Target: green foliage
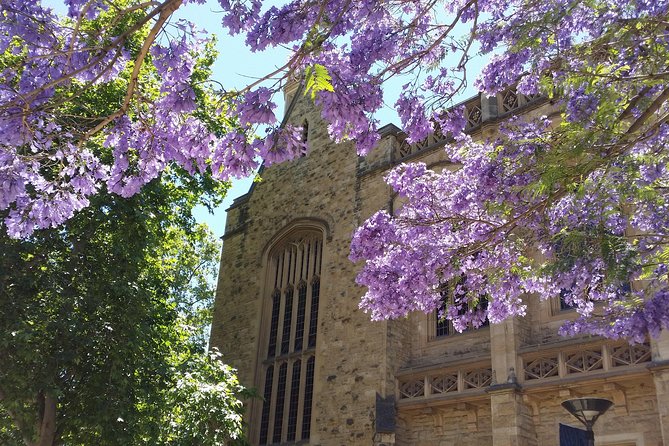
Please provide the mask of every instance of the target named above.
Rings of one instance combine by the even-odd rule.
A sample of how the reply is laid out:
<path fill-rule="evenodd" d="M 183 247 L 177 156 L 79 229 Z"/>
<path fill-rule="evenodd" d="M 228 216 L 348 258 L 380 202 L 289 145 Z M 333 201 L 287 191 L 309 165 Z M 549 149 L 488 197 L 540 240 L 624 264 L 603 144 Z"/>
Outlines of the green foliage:
<path fill-rule="evenodd" d="M 184 444 L 222 444 L 221 438 L 236 438 L 241 431 L 239 398 L 243 393 L 231 369 L 203 352 L 203 327 L 207 322 L 213 294 L 209 278 L 216 267 L 218 244 L 207 229 L 194 223 L 190 212 L 201 194 L 212 191 L 194 182 L 185 187 L 177 174 L 166 174 L 129 199 L 103 193 L 95 197 L 92 204 L 61 228 L 40 231 L 30 240 L 16 241 L 4 235 L 0 238 L 0 355 L 3 359 L 0 371 L 0 444 L 21 444 L 20 438 L 35 439 L 42 414 L 40 408 L 47 393 L 57 400 L 56 418 L 57 430 L 53 444 L 83 445 Z M 207 428 L 189 423 L 200 416 L 202 407 L 207 409 Z"/>
<path fill-rule="evenodd" d="M 226 444 L 245 444 L 244 440 L 239 436 L 241 423 L 242 403 L 238 397 L 243 396 L 247 397 L 253 395 L 240 386 L 233 370 L 222 362 L 220 353 L 214 351 L 209 355 L 189 356 L 182 366 L 183 371 L 176 383 L 166 394 L 168 403 L 172 408 L 168 420 L 161 424 L 161 444 L 173 446 L 212 446 Z"/>
<path fill-rule="evenodd" d="M 314 100 L 318 92 L 325 91 L 334 92 L 334 89 L 331 83 L 331 77 L 326 68 L 322 65 L 318 64 L 314 64 L 313 66 L 308 66 L 305 70 L 305 91 L 304 95 L 310 94 L 312 100 Z"/>

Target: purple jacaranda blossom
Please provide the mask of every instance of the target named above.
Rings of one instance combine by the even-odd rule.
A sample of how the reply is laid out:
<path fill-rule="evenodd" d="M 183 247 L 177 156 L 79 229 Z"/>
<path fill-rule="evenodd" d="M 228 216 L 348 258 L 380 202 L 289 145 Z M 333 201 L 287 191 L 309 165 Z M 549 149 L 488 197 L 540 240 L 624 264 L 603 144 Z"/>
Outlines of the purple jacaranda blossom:
<path fill-rule="evenodd" d="M 274 112 L 276 105 L 271 99 L 274 93 L 267 88 L 262 87 L 245 94 L 238 102 L 236 106 L 236 112 L 241 123 L 246 124 L 273 124 L 277 121 Z"/>
<path fill-rule="evenodd" d="M 568 122 L 587 121 L 592 114 L 596 112 L 599 104 L 598 98 L 593 93 L 586 93 L 585 86 L 581 86 L 570 92 L 566 107 L 566 118 Z"/>

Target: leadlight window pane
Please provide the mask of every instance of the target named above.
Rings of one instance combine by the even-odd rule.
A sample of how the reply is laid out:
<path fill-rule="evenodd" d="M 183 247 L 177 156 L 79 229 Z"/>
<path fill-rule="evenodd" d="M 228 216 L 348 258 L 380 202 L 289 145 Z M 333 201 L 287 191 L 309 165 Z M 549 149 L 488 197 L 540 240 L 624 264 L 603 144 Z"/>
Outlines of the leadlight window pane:
<path fill-rule="evenodd" d="M 442 303 L 442 306 L 437 310 L 436 319 L 436 331 L 435 333 L 436 337 L 446 336 L 450 334 L 450 322 L 445 316 L 446 309 L 446 305 Z"/>
<path fill-rule="evenodd" d="M 286 298 L 285 305 L 283 324 L 281 347 L 281 354 L 285 354 L 288 353 L 290 344 L 291 320 L 292 316 L 293 290 L 292 286 L 286 290 L 285 297 Z"/>
<path fill-rule="evenodd" d="M 285 363 L 280 366 L 279 371 L 275 412 L 273 436 L 273 442 L 277 443 L 281 442 L 283 416 L 286 386 L 287 372 L 287 364 Z"/>
<path fill-rule="evenodd" d="M 293 365 L 292 373 L 291 386 L 290 402 L 288 418 L 287 441 L 294 441 L 296 436 L 298 412 L 299 392 L 301 368 L 301 361 L 297 360 Z"/>
<path fill-rule="evenodd" d="M 317 330 L 318 314 L 318 309 L 320 289 L 320 283 L 317 276 L 313 281 L 312 286 L 311 307 L 309 328 L 308 347 L 310 348 L 315 347 L 316 343 Z"/>
<path fill-rule="evenodd" d="M 272 309 L 270 331 L 269 341 L 268 348 L 268 357 L 274 357 L 276 353 L 276 348 L 278 325 L 279 320 L 280 304 L 280 290 L 275 290 L 272 296 Z"/>
<path fill-rule="evenodd" d="M 260 429 L 260 444 L 262 445 L 267 444 L 269 421 L 270 412 L 271 406 L 272 386 L 274 366 L 269 366 L 266 373 L 263 397 L 264 397 Z"/>
<path fill-rule="evenodd" d="M 450 321 L 444 318 L 445 319 L 439 319 L 437 320 L 436 331 L 436 335 L 437 337 L 446 336 L 450 334 L 450 329 L 449 327 Z"/>
<path fill-rule="evenodd" d="M 455 288 L 459 283 L 460 289 L 462 295 L 467 294 L 467 289 L 465 284 L 467 276 L 463 276 L 453 284 L 449 283 L 445 285 L 441 294 L 441 304 L 440 308 L 436 310 L 435 321 L 435 337 L 440 337 L 452 335 L 458 333 L 453 326 L 451 321 L 445 318 L 448 306 L 454 304 L 455 300 L 454 294 Z M 477 309 L 486 310 L 488 306 L 488 297 L 480 294 Z M 458 311 L 458 315 L 464 315 L 471 309 L 466 303 L 462 303 Z M 489 326 L 489 320 L 486 318 L 480 327 L 469 326 L 465 331 L 475 330 L 482 327 Z"/>
<path fill-rule="evenodd" d="M 303 413 L 302 422 L 302 439 L 308 439 L 310 436 L 310 427 L 312 411 L 313 389 L 315 362 L 315 357 L 311 356 L 307 362 L 306 370 Z"/>
<path fill-rule="evenodd" d="M 564 288 L 560 290 L 559 301 L 560 311 L 570 310 L 574 308 L 574 306 L 571 302 L 570 300 L 568 303 L 567 298 L 571 296 L 572 292 L 570 288 Z"/>
<path fill-rule="evenodd" d="M 480 309 L 486 310 L 488 309 L 489 301 L 489 299 L 487 295 L 483 295 L 479 296 L 479 303 L 478 305 Z M 488 318 L 486 317 L 482 324 L 479 328 L 482 327 L 489 326 L 490 322 Z"/>
<path fill-rule="evenodd" d="M 303 346 L 304 331 L 305 321 L 306 299 L 307 295 L 307 286 L 305 282 L 301 282 L 298 289 L 298 304 L 296 320 L 296 326 L 294 347 L 294 351 L 301 351 Z"/>
<path fill-rule="evenodd" d="M 302 142 L 306 143 L 307 141 L 308 143 L 309 128 L 309 124 L 307 120 L 304 120 L 302 127 L 302 133 L 301 138 L 302 136 Z"/>

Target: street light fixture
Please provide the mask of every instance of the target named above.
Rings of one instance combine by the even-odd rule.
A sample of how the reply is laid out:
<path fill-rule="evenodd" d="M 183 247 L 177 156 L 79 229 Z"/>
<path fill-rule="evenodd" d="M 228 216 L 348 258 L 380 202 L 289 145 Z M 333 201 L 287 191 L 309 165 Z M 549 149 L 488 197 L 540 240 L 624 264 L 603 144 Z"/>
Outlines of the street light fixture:
<path fill-rule="evenodd" d="M 594 446 L 594 433 L 592 429 L 597 419 L 609 409 L 613 404 L 613 402 L 609 400 L 601 398 L 578 398 L 562 402 L 562 406 L 585 425 L 588 437 L 588 442 L 589 446 Z"/>

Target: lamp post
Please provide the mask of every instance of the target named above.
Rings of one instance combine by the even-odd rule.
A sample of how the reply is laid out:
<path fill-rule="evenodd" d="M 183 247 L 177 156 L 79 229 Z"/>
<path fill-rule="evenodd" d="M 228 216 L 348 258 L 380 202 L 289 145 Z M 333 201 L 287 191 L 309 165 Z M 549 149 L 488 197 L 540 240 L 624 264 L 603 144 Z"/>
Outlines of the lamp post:
<path fill-rule="evenodd" d="M 585 425 L 588 437 L 588 446 L 594 446 L 594 436 L 593 427 L 597 419 L 613 405 L 613 402 L 609 400 L 601 398 L 578 398 L 562 402 L 562 406 Z"/>

